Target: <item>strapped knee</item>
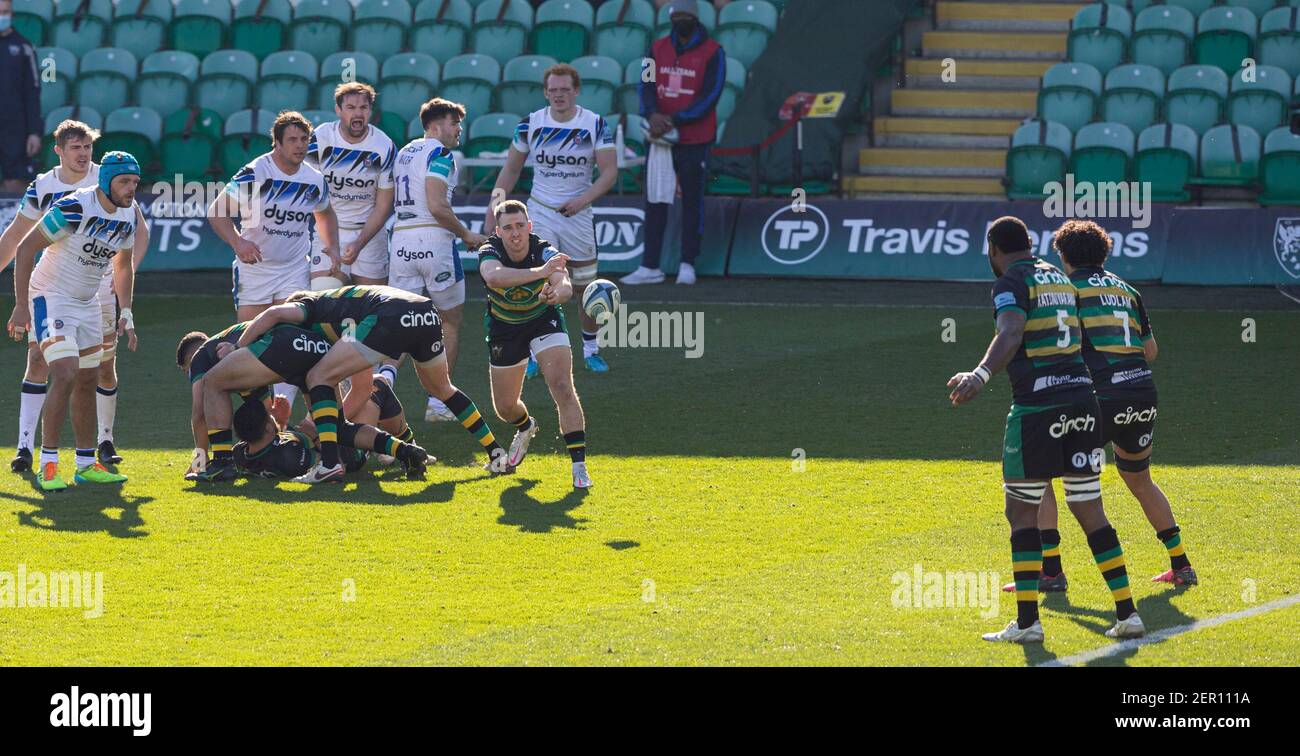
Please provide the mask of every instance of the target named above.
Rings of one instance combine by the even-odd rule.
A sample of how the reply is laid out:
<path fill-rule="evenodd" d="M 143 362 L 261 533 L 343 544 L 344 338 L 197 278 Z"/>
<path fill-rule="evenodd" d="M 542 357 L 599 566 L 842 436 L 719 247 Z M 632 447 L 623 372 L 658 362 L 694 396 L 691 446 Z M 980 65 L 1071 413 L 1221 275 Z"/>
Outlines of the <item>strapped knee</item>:
<path fill-rule="evenodd" d="M 1064 477 L 1063 482 L 1067 503 L 1077 503 L 1089 501 L 1099 498 L 1101 493 L 1100 475 L 1095 475 L 1080 477 Z"/>
<path fill-rule="evenodd" d="M 1147 470 L 1150 466 L 1150 455 L 1140 460 L 1128 459 L 1116 455 L 1115 462 L 1116 468 L 1123 472 L 1131 472 L 1135 473 Z"/>
<path fill-rule="evenodd" d="M 1020 502 L 1037 506 L 1041 503 L 1048 486 L 1048 482 L 1019 482 L 1017 483 L 1004 483 L 1004 490 L 1008 497 Z"/>

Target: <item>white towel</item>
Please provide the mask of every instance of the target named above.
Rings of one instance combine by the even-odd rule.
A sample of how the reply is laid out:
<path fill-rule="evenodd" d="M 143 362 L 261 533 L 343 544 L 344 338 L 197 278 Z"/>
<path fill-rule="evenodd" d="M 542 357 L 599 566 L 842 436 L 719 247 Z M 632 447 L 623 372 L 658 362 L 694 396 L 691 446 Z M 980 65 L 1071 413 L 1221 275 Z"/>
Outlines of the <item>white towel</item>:
<path fill-rule="evenodd" d="M 671 204 L 675 201 L 676 179 L 672 156 L 672 147 L 655 141 L 649 143 L 646 165 L 646 193 L 648 202 Z"/>

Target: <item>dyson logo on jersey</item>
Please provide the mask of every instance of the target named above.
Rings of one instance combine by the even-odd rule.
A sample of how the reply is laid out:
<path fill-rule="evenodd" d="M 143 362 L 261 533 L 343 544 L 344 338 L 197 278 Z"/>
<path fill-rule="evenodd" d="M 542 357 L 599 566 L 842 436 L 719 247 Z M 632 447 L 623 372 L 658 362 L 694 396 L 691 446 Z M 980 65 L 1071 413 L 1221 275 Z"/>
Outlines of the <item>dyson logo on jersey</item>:
<path fill-rule="evenodd" d="M 273 220 L 278 224 L 282 224 L 290 222 L 297 223 L 305 223 L 310 215 L 308 211 L 301 211 L 281 210 L 275 207 L 268 207 L 262 213 L 263 217 Z"/>
<path fill-rule="evenodd" d="M 1059 439 L 1071 432 L 1086 432 L 1094 430 L 1096 425 L 1096 420 L 1091 414 L 1072 418 L 1065 415 L 1061 415 L 1058 422 L 1052 424 L 1048 430 L 1052 438 Z"/>
<path fill-rule="evenodd" d="M 428 311 L 422 313 L 408 312 L 401 316 L 400 322 L 403 327 L 417 327 L 434 326 L 440 324 L 437 314 L 432 311 Z"/>
<path fill-rule="evenodd" d="M 536 164 L 552 168 L 558 165 L 585 165 L 589 162 L 587 156 L 567 155 L 551 155 L 544 152 L 538 152 L 534 157 Z"/>
<path fill-rule="evenodd" d="M 1157 416 L 1157 407 L 1152 407 L 1135 411 L 1133 407 L 1128 407 L 1126 411 L 1116 414 L 1113 421 L 1118 425 L 1126 425 L 1134 423 L 1149 423 L 1154 421 Z"/>
<path fill-rule="evenodd" d="M 430 250 L 410 250 L 403 248 L 399 248 L 394 253 L 396 256 L 405 261 L 410 261 L 428 259 L 435 257 L 435 253 Z"/>
<path fill-rule="evenodd" d="M 341 190 L 347 188 L 370 188 L 375 186 L 377 182 L 375 178 L 359 178 L 333 174 L 326 174 L 325 178 L 332 189 L 337 190 Z"/>
<path fill-rule="evenodd" d="M 328 342 L 321 340 L 312 339 L 304 335 L 298 335 L 291 344 L 296 351 L 318 354 L 324 354 L 329 351 L 330 346 Z"/>
<path fill-rule="evenodd" d="M 97 260 L 110 260 L 117 254 L 117 250 L 108 247 L 92 239 L 92 240 L 82 246 L 82 251 L 88 256 Z"/>

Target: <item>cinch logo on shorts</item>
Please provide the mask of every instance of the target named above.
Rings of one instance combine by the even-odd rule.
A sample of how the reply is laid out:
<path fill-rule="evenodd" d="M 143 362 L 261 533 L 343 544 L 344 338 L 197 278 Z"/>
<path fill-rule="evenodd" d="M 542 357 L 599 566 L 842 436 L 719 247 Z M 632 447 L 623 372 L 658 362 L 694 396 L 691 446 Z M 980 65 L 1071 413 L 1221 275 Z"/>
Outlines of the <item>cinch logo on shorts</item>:
<path fill-rule="evenodd" d="M 435 253 L 431 251 L 413 251 L 403 248 L 399 248 L 395 253 L 398 258 L 407 261 L 426 259 L 434 257 Z"/>
<path fill-rule="evenodd" d="M 400 322 L 403 327 L 418 327 L 439 325 L 439 321 L 437 316 L 433 311 L 423 312 L 424 313 L 409 312 L 401 316 Z"/>
<path fill-rule="evenodd" d="M 1095 429 L 1096 421 L 1092 415 L 1088 415 L 1072 418 L 1062 414 L 1058 421 L 1050 426 L 1049 431 L 1052 438 L 1059 439 L 1072 432 L 1091 431 Z"/>
<path fill-rule="evenodd" d="M 292 343 L 293 348 L 298 351 L 319 354 L 323 354 L 329 351 L 330 346 L 328 342 L 321 340 L 317 340 L 311 339 L 303 335 L 299 335 Z"/>
<path fill-rule="evenodd" d="M 1125 412 L 1121 412 L 1114 417 L 1115 424 L 1120 425 L 1127 425 L 1133 423 L 1148 423 L 1154 421 L 1157 415 L 1157 408 L 1152 407 L 1139 411 L 1135 411 L 1133 407 L 1128 407 Z"/>
<path fill-rule="evenodd" d="M 284 211 L 273 207 L 269 207 L 263 211 L 263 216 L 274 221 L 278 224 L 283 224 L 287 222 L 305 223 L 310 213 L 303 211 Z"/>

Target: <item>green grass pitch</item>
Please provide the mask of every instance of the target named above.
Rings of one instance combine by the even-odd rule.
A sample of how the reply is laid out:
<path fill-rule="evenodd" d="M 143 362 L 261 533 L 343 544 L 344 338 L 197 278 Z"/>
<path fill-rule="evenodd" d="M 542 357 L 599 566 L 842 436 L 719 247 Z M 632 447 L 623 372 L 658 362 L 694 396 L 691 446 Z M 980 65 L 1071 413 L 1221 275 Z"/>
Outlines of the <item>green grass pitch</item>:
<path fill-rule="evenodd" d="M 1104 647 L 1114 609 L 1076 523 L 1062 512 L 1062 552 L 1071 592 L 1044 600 L 1042 649 L 996 646 L 978 638 L 1015 615 L 1014 600 L 1002 597 L 996 618 L 977 606 L 898 606 L 899 574 L 958 571 L 1009 581 L 1010 559 L 997 462 L 1010 389 L 1002 375 L 971 406 L 949 408 L 943 383 L 982 355 L 993 327 L 988 307 L 788 306 L 769 300 L 763 285 L 707 282 L 703 298 L 765 302 L 761 305 L 690 303 L 672 307 L 705 312 L 705 356 L 688 361 L 680 349 L 611 349 L 609 375 L 575 374 L 587 416 L 593 491 L 584 498 L 573 494 L 553 406 L 540 379 L 526 385 L 525 400 L 544 425 L 525 465 L 512 477 L 488 478 L 473 440 L 459 426 L 422 422 L 422 396 L 408 367 L 397 384 L 421 443 L 441 459 L 423 483 L 369 470 L 340 488 L 253 480 L 199 489 L 181 479 L 190 451 L 187 382 L 172 361 L 177 337 L 194 327 L 214 332 L 230 321 L 228 297 L 142 297 L 135 308 L 142 350 L 122 356 L 117 438 L 130 479 L 120 490 L 89 486 L 46 497 L 27 478 L 0 471 L 0 570 L 102 572 L 104 616 L 90 619 L 74 608 L 0 608 L 0 665 L 738 664 L 1021 665 L 1047 662 Z M 1105 505 L 1125 548 L 1137 606 L 1151 632 L 1246 609 L 1300 592 L 1297 538 L 1300 460 L 1293 380 L 1300 330 L 1294 311 L 1191 311 L 1154 308 L 1152 315 L 1162 349 L 1156 368 L 1161 400 L 1154 473 L 1170 497 L 1202 585 L 1181 591 L 1147 582 L 1168 566 L 1165 553 L 1111 466 L 1103 476 Z M 1093 663 L 1138 665 L 1293 664 L 1300 655 L 1300 606 L 1292 605 L 1098 659 Z M 480 304 L 469 303 L 456 382 L 491 416 Z M 0 436 L 7 448 L 15 436 L 22 347 L 0 344 Z M 673 293 L 661 288 L 624 293 L 633 308 L 665 307 L 636 301 Z M 1257 339 L 1242 342 L 1242 318 L 1254 317 Z M 956 343 L 940 339 L 948 317 L 956 319 Z M 70 476 L 70 431 L 65 431 L 63 472 Z M 508 443 L 507 425 L 491 417 L 492 429 Z"/>

